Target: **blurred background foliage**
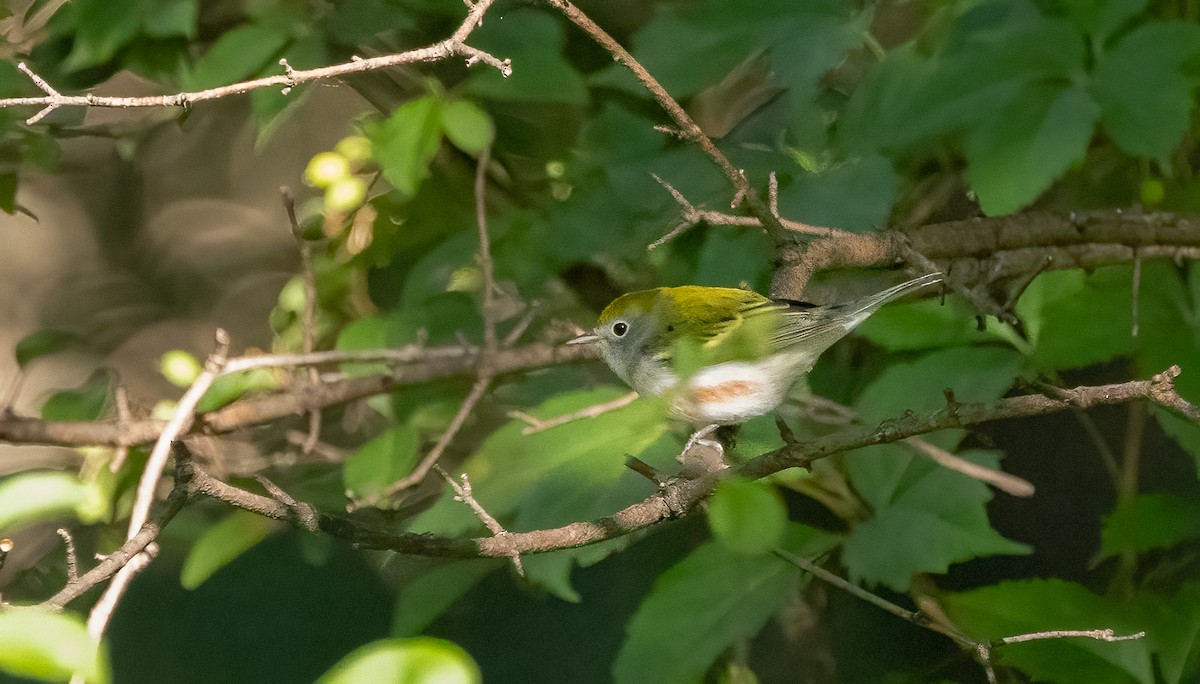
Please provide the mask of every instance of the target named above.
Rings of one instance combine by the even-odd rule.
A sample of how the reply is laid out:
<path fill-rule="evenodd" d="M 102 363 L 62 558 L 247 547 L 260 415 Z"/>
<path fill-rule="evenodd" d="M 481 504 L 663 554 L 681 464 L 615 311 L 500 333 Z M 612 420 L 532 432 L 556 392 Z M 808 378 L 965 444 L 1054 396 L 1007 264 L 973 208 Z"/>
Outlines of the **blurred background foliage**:
<path fill-rule="evenodd" d="M 101 654 L 78 661 L 83 601 L 62 618 L 7 610 L 0 617 L 0 674 L 56 679 L 76 669 L 120 681 L 347 681 L 561 681 L 980 682 L 984 672 L 954 644 L 820 584 L 769 552 L 778 547 L 809 557 L 896 602 L 936 606 L 976 639 L 1049 629 L 1146 630 L 1146 639 L 1117 643 L 1055 639 L 995 651 L 1002 681 L 1183 682 L 1200 679 L 1199 426 L 1140 403 L 929 434 L 934 445 L 1033 481 L 1037 495 L 1016 500 L 894 445 L 864 449 L 762 481 L 722 484 L 703 515 L 604 544 L 524 558 L 525 580 L 500 560 L 447 561 L 362 552 L 208 502 L 190 507 L 165 530 L 162 554 L 123 599 Z M 526 340 L 561 341 L 621 291 L 682 283 L 767 288 L 773 267 L 771 242 L 755 230 L 702 226 L 651 252 L 645 247 L 674 226 L 679 208 L 652 173 L 710 209 L 729 206 L 729 184 L 696 147 L 653 129 L 666 118 L 629 72 L 547 6 L 500 0 L 468 42 L 514 63 L 511 77 L 455 59 L 200 104 L 189 110 L 59 110 L 32 127 L 25 109 L 0 109 L 0 344 L 17 352 L 0 366 L 6 390 L 22 377 L 16 409 L 56 420 L 114 417 L 113 385 L 127 386 L 137 415 L 168 412 L 221 325 L 242 349 L 300 350 L 305 299 L 297 251 L 277 189 L 291 186 L 316 265 L 316 347 L 358 349 L 481 340 L 481 285 L 472 185 L 477 157 L 491 147 L 487 195 L 502 334 L 537 304 Z M 1192 0 L 763 1 L 613 2 L 579 3 L 653 73 L 759 189 L 774 170 L 784 217 L 858 232 L 1026 210 L 1200 210 L 1200 7 Z M 1141 263 L 1137 290 L 1131 266 L 1041 274 L 1018 301 L 1019 328 L 991 321 L 981 330 L 970 307 L 954 298 L 891 306 L 826 355 L 808 382 L 815 394 L 849 405 L 868 423 L 943 406 L 945 387 L 960 401 L 992 401 L 1042 378 L 1067 385 L 1144 378 L 1180 363 L 1179 391 L 1200 402 L 1200 266 L 1162 261 Z M 466 12 L 455 0 L 10 0 L 0 14 L 0 97 L 40 94 L 14 64 L 22 59 L 62 93 L 147 94 L 200 89 L 279 72 L 421 47 L 447 37 Z M 604 515 L 651 495 L 654 486 L 623 466 L 629 454 L 670 473 L 687 432 L 649 401 L 530 435 L 512 410 L 546 419 L 616 398 L 627 390 L 595 362 L 501 377 L 444 458 L 447 469 L 469 473 L 479 501 L 512 531 L 536 530 Z M 304 455 L 288 435 L 306 424 L 301 418 L 193 444 L 207 468 L 239 484 L 264 473 L 294 496 L 335 512 L 373 497 L 410 470 L 446 427 L 471 385 L 465 378 L 423 384 L 324 413 L 323 449 Z M 74 529 L 85 560 L 119 545 L 144 455 L 139 449 L 113 474 L 111 449 L 2 448 L 0 532 L 18 542 L 0 577 L 6 601 L 36 603 L 67 580 L 56 525 Z M 367 505 L 354 514 L 394 529 L 480 536 L 482 525 L 432 480 L 386 509 Z M 741 428 L 734 457 L 748 459 L 783 444 L 769 416 Z M 857 274 L 816 282 L 807 294 L 816 301 L 849 299 L 886 281 Z M 205 400 L 212 406 L 289 382 L 281 373 L 231 378 Z M 783 413 L 801 439 L 829 431 L 791 405 Z"/>

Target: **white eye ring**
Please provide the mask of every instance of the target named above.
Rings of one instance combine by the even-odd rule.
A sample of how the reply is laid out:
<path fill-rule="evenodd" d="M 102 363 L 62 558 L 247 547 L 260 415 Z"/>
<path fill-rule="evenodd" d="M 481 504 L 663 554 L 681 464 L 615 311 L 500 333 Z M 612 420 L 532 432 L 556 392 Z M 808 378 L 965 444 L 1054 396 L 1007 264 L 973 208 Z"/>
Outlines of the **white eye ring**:
<path fill-rule="evenodd" d="M 618 337 L 623 337 L 628 331 L 628 324 L 623 321 L 617 321 L 612 325 L 611 329 L 614 335 Z"/>

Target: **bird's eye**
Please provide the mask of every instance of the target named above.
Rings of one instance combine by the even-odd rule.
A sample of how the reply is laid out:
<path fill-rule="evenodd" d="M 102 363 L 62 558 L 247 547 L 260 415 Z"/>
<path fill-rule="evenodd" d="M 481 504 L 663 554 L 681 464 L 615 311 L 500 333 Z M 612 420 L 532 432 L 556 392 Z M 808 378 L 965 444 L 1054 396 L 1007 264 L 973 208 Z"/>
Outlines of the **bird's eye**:
<path fill-rule="evenodd" d="M 628 329 L 628 325 L 623 321 L 618 321 L 613 324 L 612 329 L 613 334 L 619 337 L 623 337 L 627 333 Z"/>

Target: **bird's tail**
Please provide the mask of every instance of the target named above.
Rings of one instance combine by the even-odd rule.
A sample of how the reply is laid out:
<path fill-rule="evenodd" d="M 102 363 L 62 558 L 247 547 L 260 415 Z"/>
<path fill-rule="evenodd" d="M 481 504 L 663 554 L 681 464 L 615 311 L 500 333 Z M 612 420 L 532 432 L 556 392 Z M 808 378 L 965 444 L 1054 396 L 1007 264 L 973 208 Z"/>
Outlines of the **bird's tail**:
<path fill-rule="evenodd" d="M 934 272 L 910 280 L 846 305 L 847 309 L 843 314 L 850 323 L 847 327 L 852 328 L 871 315 L 886 303 L 929 285 L 943 281 L 944 275 L 940 272 Z"/>

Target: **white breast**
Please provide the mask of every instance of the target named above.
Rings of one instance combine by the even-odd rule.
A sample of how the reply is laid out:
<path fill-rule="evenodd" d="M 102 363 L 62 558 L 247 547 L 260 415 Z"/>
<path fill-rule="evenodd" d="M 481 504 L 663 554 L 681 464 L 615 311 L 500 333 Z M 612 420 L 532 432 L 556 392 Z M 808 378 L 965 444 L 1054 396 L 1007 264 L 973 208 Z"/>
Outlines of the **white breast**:
<path fill-rule="evenodd" d="M 697 424 L 737 424 L 774 410 L 783 400 L 796 377 L 791 371 L 791 363 L 777 355 L 756 362 L 733 361 L 705 367 L 674 387 L 669 393 L 672 410 L 682 418 Z"/>

